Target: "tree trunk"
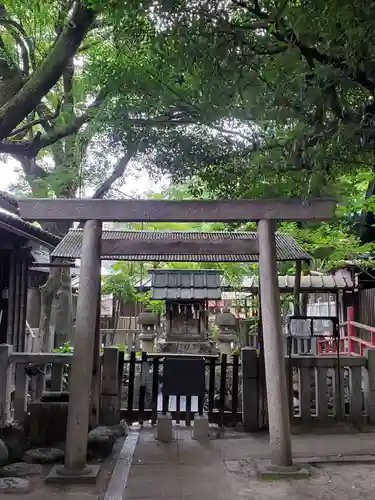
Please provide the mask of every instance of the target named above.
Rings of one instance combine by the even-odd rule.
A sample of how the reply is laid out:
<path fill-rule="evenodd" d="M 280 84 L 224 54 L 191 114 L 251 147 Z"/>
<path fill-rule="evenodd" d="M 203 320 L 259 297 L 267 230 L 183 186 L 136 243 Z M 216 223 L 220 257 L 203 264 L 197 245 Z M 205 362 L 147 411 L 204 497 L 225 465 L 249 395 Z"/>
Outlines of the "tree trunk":
<path fill-rule="evenodd" d="M 52 268 L 46 283 L 41 288 L 41 311 L 38 335 L 38 343 L 42 352 L 50 352 L 54 346 L 54 342 L 53 333 L 51 327 L 51 319 L 53 299 L 56 295 L 61 279 L 61 268 Z"/>
<path fill-rule="evenodd" d="M 71 276 L 70 268 L 61 268 L 61 279 L 57 291 L 54 295 L 53 299 L 50 329 L 54 340 L 54 347 L 57 348 L 63 346 L 67 341 L 72 341 L 73 331 L 73 308 L 72 299 Z"/>

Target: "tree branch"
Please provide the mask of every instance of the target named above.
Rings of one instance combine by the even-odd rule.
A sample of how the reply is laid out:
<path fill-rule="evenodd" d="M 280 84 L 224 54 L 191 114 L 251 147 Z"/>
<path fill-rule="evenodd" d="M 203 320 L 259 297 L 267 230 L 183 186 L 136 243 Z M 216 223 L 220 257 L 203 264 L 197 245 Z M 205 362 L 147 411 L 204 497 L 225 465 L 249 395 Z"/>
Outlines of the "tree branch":
<path fill-rule="evenodd" d="M 94 113 L 104 100 L 107 94 L 106 89 L 103 89 L 98 95 L 94 102 L 91 104 L 83 114 L 77 117 L 69 124 L 56 130 L 52 127 L 48 126 L 48 120 L 44 120 L 42 124 L 45 128 L 50 129 L 50 133 L 43 135 L 39 132 L 35 137 L 33 141 L 16 141 L 12 142 L 7 140 L 0 141 L 0 152 L 16 155 L 17 154 L 31 158 L 35 158 L 42 149 L 52 145 L 64 138 L 77 133 L 84 124 L 91 120 Z M 45 109 L 45 107 L 39 105 L 40 109 Z"/>
<path fill-rule="evenodd" d="M 110 176 L 97 188 L 92 197 L 94 199 L 102 199 L 111 189 L 114 183 L 123 176 L 127 167 L 134 156 L 137 153 L 141 140 L 130 144 L 127 151 L 125 155 L 120 158 L 116 164 L 114 169 Z M 79 224 L 79 228 L 83 228 L 84 223 Z"/>
<path fill-rule="evenodd" d="M 128 165 L 137 152 L 141 141 L 139 141 L 130 144 L 126 153 L 123 157 L 120 158 L 110 176 L 97 188 L 92 197 L 94 199 L 102 199 L 110 190 L 115 181 L 119 179 L 123 176 Z"/>
<path fill-rule="evenodd" d="M 41 64 L 30 77 L 19 91 L 5 104 L 0 109 L 0 139 L 4 139 L 9 136 L 14 128 L 26 118 L 37 106 L 42 99 L 57 82 L 60 78 L 68 63 L 77 51 L 81 43 L 95 18 L 95 14 L 93 10 L 82 5 L 81 2 L 77 2 L 70 19 L 47 56 Z"/>

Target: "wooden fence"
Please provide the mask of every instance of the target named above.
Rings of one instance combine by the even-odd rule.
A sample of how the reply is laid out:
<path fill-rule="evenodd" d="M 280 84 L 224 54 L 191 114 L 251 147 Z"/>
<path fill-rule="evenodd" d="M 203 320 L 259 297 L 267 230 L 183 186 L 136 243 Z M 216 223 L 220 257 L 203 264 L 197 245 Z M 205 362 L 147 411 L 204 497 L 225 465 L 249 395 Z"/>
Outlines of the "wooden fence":
<path fill-rule="evenodd" d="M 241 370 L 239 357 L 236 353 L 229 361 L 225 353 L 221 356 L 211 355 L 193 355 L 205 359 L 206 373 L 206 397 L 192 401 L 192 397 L 183 398 L 179 397 L 166 399 L 161 397 L 161 389 L 164 359 L 169 356 L 174 357 L 179 355 L 153 354 L 142 353 L 141 358 L 137 358 L 134 350 L 128 359 L 124 359 L 123 377 L 124 378 L 121 417 L 128 421 L 138 421 L 142 423 L 146 420 L 156 423 L 158 413 L 171 412 L 173 417 L 177 422 L 184 421 L 189 425 L 195 414 L 201 414 L 206 411 L 210 421 L 222 425 L 235 425 L 241 420 L 242 416 L 239 404 Z"/>

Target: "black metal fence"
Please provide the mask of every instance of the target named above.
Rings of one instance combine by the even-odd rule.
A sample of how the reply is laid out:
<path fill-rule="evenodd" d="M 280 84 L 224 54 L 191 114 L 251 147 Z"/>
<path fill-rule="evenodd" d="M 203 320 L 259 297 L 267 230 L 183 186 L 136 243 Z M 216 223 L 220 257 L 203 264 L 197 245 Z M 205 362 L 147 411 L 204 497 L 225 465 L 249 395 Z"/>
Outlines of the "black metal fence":
<path fill-rule="evenodd" d="M 204 397 L 199 397 L 196 411 L 192 410 L 192 396 L 187 396 L 184 401 L 185 410 L 181 411 L 181 397 L 175 397 L 175 408 L 172 412 L 169 408 L 169 398 L 161 395 L 165 354 L 148 354 L 143 352 L 140 359 L 133 350 L 127 359 L 124 358 L 124 353 L 120 353 L 119 369 L 122 382 L 121 409 L 121 418 L 129 422 L 140 422 L 151 421 L 154 425 L 157 420 L 157 414 L 170 412 L 174 420 L 178 423 L 185 421 L 188 426 L 193 419 L 195 413 L 202 415 L 205 411 L 208 415 L 209 421 L 223 426 L 236 426 L 242 419 L 242 399 L 240 383 L 241 375 L 241 367 L 239 355 L 235 354 L 228 359 L 227 355 L 193 355 L 205 359 L 205 368 L 206 380 Z M 185 356 L 176 354 L 172 357 Z"/>

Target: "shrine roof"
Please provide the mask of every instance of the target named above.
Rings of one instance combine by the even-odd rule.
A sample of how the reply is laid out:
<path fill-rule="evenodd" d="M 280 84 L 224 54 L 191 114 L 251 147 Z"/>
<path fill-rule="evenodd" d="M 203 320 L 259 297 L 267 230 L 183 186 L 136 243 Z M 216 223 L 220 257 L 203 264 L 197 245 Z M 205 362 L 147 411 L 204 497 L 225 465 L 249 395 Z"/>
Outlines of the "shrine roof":
<path fill-rule="evenodd" d="M 4 191 L 0 191 L 0 225 L 1 229 L 41 244 L 44 244 L 50 247 L 54 247 L 60 242 L 60 238 L 21 218 L 19 214 L 18 203 L 16 199 Z"/>
<path fill-rule="evenodd" d="M 118 230 L 102 230 L 102 247 L 101 256 L 102 260 L 153 261 L 178 262 L 258 262 L 258 257 L 257 242 L 258 244 L 257 232 L 219 232 L 178 231 Z M 299 245 L 293 237 L 287 234 L 277 232 L 276 237 L 277 259 L 281 261 L 311 260 L 311 256 Z M 83 229 L 71 229 L 53 251 L 52 257 L 75 259 L 81 258 Z"/>
<path fill-rule="evenodd" d="M 151 276 L 151 300 L 221 300 L 221 276 L 222 272 L 218 270 L 198 270 L 157 269 L 148 271 Z"/>

